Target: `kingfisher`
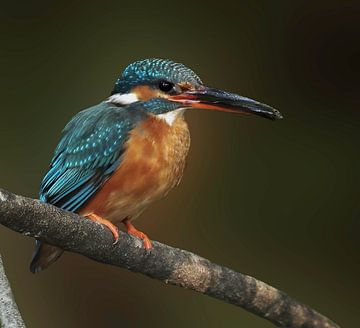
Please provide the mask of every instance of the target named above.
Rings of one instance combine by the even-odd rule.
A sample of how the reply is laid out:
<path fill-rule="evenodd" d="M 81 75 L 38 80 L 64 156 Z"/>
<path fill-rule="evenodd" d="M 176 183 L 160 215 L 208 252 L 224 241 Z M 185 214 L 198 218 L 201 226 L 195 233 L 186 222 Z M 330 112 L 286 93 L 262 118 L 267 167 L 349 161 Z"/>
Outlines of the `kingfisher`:
<path fill-rule="evenodd" d="M 166 196 L 171 189 L 178 185 L 182 177 L 190 144 L 190 135 L 184 114 L 187 109 L 203 109 L 245 114 L 255 114 L 272 120 L 283 118 L 279 111 L 267 105 L 246 97 L 205 86 L 199 77 L 189 68 L 182 64 L 163 59 L 144 59 L 128 65 L 116 82 L 112 92 L 108 98 L 96 105 L 81 111 L 71 119 L 64 129 L 47 173 L 41 182 L 40 195 L 41 201 L 78 214 L 107 227 L 111 232 L 116 243 L 119 237 L 117 225 L 123 223 L 128 233 L 142 240 L 144 249 L 152 249 L 151 242 L 147 235 L 134 227 L 133 222 L 151 203 Z M 41 271 L 57 260 L 63 252 L 61 248 L 36 240 L 36 245 L 30 269 L 34 273 Z"/>

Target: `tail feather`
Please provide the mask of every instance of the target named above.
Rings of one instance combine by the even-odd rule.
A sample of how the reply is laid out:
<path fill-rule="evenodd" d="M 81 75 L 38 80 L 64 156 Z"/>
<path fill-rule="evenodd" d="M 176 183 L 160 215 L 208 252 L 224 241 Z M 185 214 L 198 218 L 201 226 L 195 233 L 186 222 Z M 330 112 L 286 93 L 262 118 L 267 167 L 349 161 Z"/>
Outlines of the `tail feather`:
<path fill-rule="evenodd" d="M 45 269 L 59 258 L 63 252 L 61 248 L 44 243 L 38 240 L 36 240 L 36 244 L 32 260 L 30 266 L 30 270 L 32 273 L 36 273 L 41 271 Z"/>

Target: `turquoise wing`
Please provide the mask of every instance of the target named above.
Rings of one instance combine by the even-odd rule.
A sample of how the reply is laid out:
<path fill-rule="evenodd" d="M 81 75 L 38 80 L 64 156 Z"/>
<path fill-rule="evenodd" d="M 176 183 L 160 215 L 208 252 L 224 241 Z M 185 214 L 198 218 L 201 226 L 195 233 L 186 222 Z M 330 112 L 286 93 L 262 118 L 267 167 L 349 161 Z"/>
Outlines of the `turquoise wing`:
<path fill-rule="evenodd" d="M 129 132 L 147 115 L 138 105 L 131 105 L 124 107 L 118 107 L 108 102 L 104 102 L 80 112 L 66 125 L 61 139 L 57 147 L 48 172 L 42 182 L 40 192 L 41 201 L 49 203 L 66 210 L 75 212 L 89 200 L 106 181 L 116 169 L 120 163 L 124 152 L 124 145 L 129 136 Z"/>

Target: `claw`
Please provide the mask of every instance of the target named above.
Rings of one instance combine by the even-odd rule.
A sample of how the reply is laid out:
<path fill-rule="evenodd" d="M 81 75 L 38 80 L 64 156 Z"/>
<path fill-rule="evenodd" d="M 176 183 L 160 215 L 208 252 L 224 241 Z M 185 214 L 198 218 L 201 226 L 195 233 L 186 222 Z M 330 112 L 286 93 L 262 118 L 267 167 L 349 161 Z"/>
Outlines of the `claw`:
<path fill-rule="evenodd" d="M 144 248 L 148 250 L 149 250 L 153 248 L 150 240 L 146 234 L 138 230 L 131 224 L 130 219 L 127 218 L 122 221 L 125 226 L 127 229 L 127 233 L 136 237 L 140 238 L 143 242 Z"/>
<path fill-rule="evenodd" d="M 86 217 L 94 222 L 100 223 L 101 224 L 107 227 L 111 232 L 114 238 L 114 243 L 112 244 L 116 244 L 117 243 L 119 239 L 119 235 L 118 228 L 112 223 L 109 220 L 105 219 L 98 215 L 94 213 L 90 213 L 85 216 Z"/>

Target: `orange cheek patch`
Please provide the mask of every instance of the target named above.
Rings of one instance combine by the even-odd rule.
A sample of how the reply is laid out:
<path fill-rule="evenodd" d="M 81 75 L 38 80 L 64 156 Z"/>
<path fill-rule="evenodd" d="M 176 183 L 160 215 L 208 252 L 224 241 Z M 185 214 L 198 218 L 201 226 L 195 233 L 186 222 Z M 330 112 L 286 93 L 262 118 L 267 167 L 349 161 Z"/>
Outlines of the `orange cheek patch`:
<path fill-rule="evenodd" d="M 148 86 L 136 86 L 130 91 L 133 93 L 135 93 L 139 100 L 143 101 L 147 101 L 153 98 L 161 96 L 159 91 L 155 89 Z"/>
<path fill-rule="evenodd" d="M 141 86 L 137 86 L 132 89 L 131 88 L 131 93 L 134 93 L 140 101 L 147 101 L 154 98 L 168 98 L 170 97 L 166 94 L 155 88 L 150 87 L 150 86 L 143 85 Z M 194 86 L 187 82 L 183 82 L 178 84 L 182 91 L 183 92 L 194 89 Z"/>

